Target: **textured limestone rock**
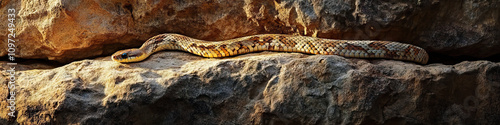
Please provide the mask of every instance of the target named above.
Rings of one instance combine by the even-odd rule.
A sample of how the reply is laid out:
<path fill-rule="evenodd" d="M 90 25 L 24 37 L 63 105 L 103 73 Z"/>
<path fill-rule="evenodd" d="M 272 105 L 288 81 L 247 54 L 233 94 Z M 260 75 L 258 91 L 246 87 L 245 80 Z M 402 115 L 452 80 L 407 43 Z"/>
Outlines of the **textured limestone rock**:
<path fill-rule="evenodd" d="M 77 61 L 58 68 L 41 70 L 35 69 L 19 71 L 16 89 L 17 119 L 6 117 L 7 110 L 0 110 L 0 124 L 16 122 L 30 124 L 293 124 L 297 123 L 306 124 L 487 124 L 500 122 L 500 63 L 485 61 L 464 62 L 454 65 L 431 64 L 425 66 L 397 61 L 381 60 L 348 59 L 332 55 L 308 55 L 293 53 L 274 53 L 266 52 L 221 59 L 209 59 L 182 52 L 160 52 L 142 63 L 121 64 L 111 61 L 109 57 L 92 60 Z M 6 78 L 0 79 L 1 97 L 7 99 Z M 7 66 L 3 62 L 0 68 L 3 72 Z M 5 108 L 7 103 L 3 100 L 0 105 Z"/>
<path fill-rule="evenodd" d="M 5 0 L 0 2 L 0 11 L 4 12 L 10 8 L 15 8 L 19 11 L 16 25 L 18 48 L 18 57 L 28 59 L 46 59 L 67 62 L 96 56 L 107 55 L 124 48 L 136 47 L 152 36 L 162 33 L 178 33 L 205 40 L 223 40 L 242 36 L 266 33 L 279 33 L 316 36 L 325 38 L 348 39 L 364 39 L 391 40 L 414 44 L 422 47 L 430 52 L 450 56 L 460 56 L 487 57 L 495 54 L 499 54 L 500 40 L 500 2 L 496 0 L 483 0 L 479 1 L 471 0 L 460 1 L 446 0 L 396 0 L 386 1 L 366 0 L 362 1 L 348 0 L 254 0 L 237 1 L 217 0 L 199 0 L 179 1 L 175 0 L 155 1 L 131 0 L 127 1 L 113 0 L 103 0 L 85 1 L 81 0 L 65 1 L 61 0 L 21 1 Z M 8 30 L 1 30 L 0 38 L 7 38 Z M 6 49 L 0 49 L 0 56 L 7 55 Z M 8 29 L 6 23 L 0 23 L 0 29 Z M 6 42 L 1 42 L 0 46 L 6 46 Z M 6 20 L 6 15 L 2 14 L 1 18 Z"/>

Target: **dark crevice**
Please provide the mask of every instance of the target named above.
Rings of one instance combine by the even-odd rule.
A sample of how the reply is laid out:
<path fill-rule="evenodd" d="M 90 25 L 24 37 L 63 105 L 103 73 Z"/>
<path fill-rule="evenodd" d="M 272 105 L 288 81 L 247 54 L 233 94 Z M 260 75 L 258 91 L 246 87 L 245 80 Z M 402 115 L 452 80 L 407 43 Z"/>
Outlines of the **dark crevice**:
<path fill-rule="evenodd" d="M 133 6 L 130 4 L 126 4 L 122 7 L 129 11 L 132 17 L 133 18 L 134 18 L 133 11 Z"/>
<path fill-rule="evenodd" d="M 428 64 L 436 63 L 440 63 L 448 65 L 451 65 L 459 63 L 465 61 L 472 61 L 485 60 L 493 62 L 500 62 L 500 54 L 495 55 L 485 58 L 480 58 L 468 56 L 450 56 L 437 53 L 429 53 L 429 60 Z"/>
<path fill-rule="evenodd" d="M 44 59 L 29 59 L 15 58 L 17 59 L 13 62 L 11 63 L 17 63 L 17 65 L 21 65 L 30 66 L 28 67 L 19 67 L 21 66 L 16 67 L 16 71 L 30 70 L 33 69 L 51 69 L 56 68 L 67 64 L 63 63 L 61 63 L 56 61 Z M 7 56 L 5 56 L 1 58 L 0 61 L 10 62 L 12 61 L 8 60 Z"/>

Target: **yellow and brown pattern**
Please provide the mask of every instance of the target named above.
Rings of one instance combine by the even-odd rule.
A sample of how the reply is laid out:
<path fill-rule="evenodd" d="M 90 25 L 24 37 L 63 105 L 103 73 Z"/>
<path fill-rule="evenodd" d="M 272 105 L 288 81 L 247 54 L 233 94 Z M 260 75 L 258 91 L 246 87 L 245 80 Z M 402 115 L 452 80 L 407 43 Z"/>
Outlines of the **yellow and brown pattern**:
<path fill-rule="evenodd" d="M 425 50 L 419 47 L 407 44 L 397 42 L 383 41 L 346 40 L 339 40 L 318 38 L 303 36 L 298 36 L 278 34 L 268 34 L 256 35 L 221 41 L 207 41 L 190 38 L 179 34 L 162 34 L 153 37 L 144 43 L 142 47 L 138 49 L 124 50 L 118 52 L 112 55 L 113 60 L 120 62 L 135 62 L 143 60 L 153 53 L 159 51 L 167 49 L 170 50 L 181 50 L 205 57 L 224 57 L 231 56 L 253 52 L 264 51 L 297 52 L 311 54 L 336 55 L 347 57 L 362 58 L 380 58 L 412 61 L 424 64 L 426 64 L 428 60 L 428 56 Z"/>

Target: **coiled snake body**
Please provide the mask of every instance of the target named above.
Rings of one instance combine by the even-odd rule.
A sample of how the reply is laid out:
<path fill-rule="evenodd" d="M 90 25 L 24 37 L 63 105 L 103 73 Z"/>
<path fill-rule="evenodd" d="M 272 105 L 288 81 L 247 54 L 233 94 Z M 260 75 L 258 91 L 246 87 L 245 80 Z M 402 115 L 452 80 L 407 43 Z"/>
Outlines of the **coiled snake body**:
<path fill-rule="evenodd" d="M 142 61 L 155 52 L 167 49 L 170 50 L 181 50 L 205 57 L 224 57 L 260 51 L 270 51 L 293 52 L 297 52 L 311 54 L 336 55 L 345 57 L 364 58 L 380 58 L 411 61 L 417 62 L 422 64 L 426 64 L 428 60 L 428 55 L 424 49 L 413 45 L 395 42 L 385 41 L 372 41 L 350 40 L 339 40 L 327 39 L 303 36 L 298 36 L 278 34 L 266 34 L 249 36 L 233 39 L 217 42 L 212 42 L 195 39 L 177 34 L 162 34 L 153 37 L 146 41 L 140 48 L 123 50 L 119 51 L 112 55 L 112 60 L 119 62 L 135 62 Z"/>

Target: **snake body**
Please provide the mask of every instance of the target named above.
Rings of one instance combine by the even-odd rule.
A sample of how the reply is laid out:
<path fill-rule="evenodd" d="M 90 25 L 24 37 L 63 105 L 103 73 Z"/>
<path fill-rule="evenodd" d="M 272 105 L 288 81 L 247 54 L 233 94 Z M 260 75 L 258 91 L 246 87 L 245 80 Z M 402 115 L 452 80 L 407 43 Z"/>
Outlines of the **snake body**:
<path fill-rule="evenodd" d="M 155 52 L 165 50 L 177 50 L 186 51 L 204 57 L 222 57 L 233 56 L 252 52 L 265 51 L 295 52 L 311 54 L 333 55 L 337 55 L 345 57 L 362 58 L 383 58 L 388 59 L 412 61 L 423 64 L 426 64 L 428 60 L 428 53 L 423 49 L 413 45 L 403 43 L 386 41 L 345 40 L 339 40 L 319 38 L 303 36 L 299 36 L 279 34 L 265 34 L 242 37 L 218 42 L 200 40 L 177 34 L 161 34 L 151 38 L 144 43 L 140 48 L 136 49 L 121 50 L 112 55 L 112 60 L 119 62 L 137 62 L 145 59 Z"/>

